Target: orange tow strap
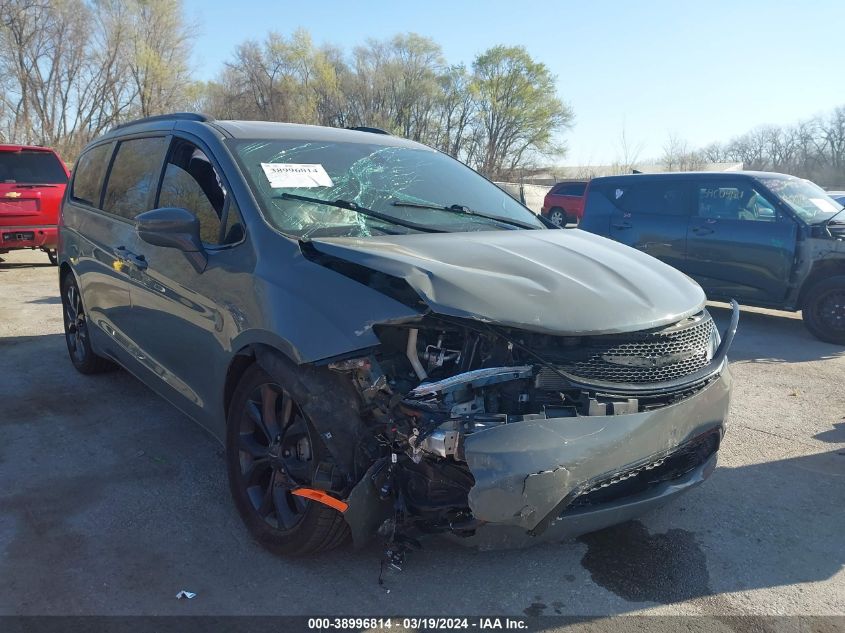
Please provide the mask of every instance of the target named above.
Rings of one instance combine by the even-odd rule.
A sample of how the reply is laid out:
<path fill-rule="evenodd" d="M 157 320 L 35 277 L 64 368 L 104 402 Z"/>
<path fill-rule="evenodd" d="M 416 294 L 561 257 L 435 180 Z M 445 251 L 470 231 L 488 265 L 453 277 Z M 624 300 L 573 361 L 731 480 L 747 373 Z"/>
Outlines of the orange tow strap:
<path fill-rule="evenodd" d="M 348 504 L 322 491 L 308 488 L 298 488 L 291 491 L 292 494 L 313 500 L 328 506 L 342 513 L 346 511 L 348 507 Z"/>

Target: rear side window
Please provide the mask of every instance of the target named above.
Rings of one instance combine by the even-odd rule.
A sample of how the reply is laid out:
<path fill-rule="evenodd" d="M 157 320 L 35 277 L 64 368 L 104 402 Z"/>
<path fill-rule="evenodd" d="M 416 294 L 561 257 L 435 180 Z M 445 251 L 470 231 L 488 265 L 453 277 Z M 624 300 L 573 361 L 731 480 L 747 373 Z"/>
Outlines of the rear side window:
<path fill-rule="evenodd" d="M 131 220 L 137 215 L 149 210 L 152 203 L 151 194 L 155 191 L 167 145 L 165 137 L 153 137 L 149 138 L 133 139 L 120 142 L 108 178 L 102 210 Z"/>
<path fill-rule="evenodd" d="M 67 176 L 59 159 L 54 153 L 46 151 L 21 150 L 23 151 L 0 152 L 0 182 L 20 184 L 66 184 Z"/>
<path fill-rule="evenodd" d="M 101 187 L 105 173 L 113 148 L 113 143 L 95 146 L 81 155 L 75 167 L 71 191 L 71 197 L 75 200 L 95 207 L 99 206 Z"/>
<path fill-rule="evenodd" d="M 554 192 L 555 195 L 573 196 L 583 196 L 586 187 L 586 183 L 565 183 L 557 186 Z"/>
<path fill-rule="evenodd" d="M 612 185 L 606 188 L 606 193 L 615 206 L 624 212 L 632 214 L 644 214 L 674 216 L 683 216 L 689 214 L 689 203 L 686 184 L 675 182 L 639 182 L 639 183 Z"/>

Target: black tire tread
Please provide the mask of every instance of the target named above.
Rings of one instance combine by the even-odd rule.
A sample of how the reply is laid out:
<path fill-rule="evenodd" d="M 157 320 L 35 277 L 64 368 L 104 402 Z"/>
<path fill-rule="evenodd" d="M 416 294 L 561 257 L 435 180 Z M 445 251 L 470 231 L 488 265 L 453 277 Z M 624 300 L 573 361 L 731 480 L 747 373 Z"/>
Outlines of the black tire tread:
<path fill-rule="evenodd" d="M 819 299 L 822 293 L 832 288 L 845 288 L 845 275 L 836 275 L 816 281 L 807 291 L 802 306 L 802 318 L 807 329 L 817 338 L 823 341 L 840 345 L 845 345 L 845 332 L 839 333 L 835 332 L 831 332 L 815 319 L 813 311 L 807 308 Z"/>

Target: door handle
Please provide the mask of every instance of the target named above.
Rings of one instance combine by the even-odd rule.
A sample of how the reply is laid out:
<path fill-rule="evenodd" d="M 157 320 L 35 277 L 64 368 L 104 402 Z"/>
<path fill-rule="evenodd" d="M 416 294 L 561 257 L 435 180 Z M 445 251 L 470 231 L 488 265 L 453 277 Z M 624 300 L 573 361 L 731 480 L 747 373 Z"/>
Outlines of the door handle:
<path fill-rule="evenodd" d="M 632 225 L 628 222 L 623 222 L 621 223 L 616 223 L 612 225 L 612 227 L 620 230 L 624 230 L 632 228 Z"/>
<path fill-rule="evenodd" d="M 137 255 L 128 251 L 125 246 L 120 246 L 115 249 L 116 258 L 121 262 L 127 265 L 134 267 L 139 270 L 144 270 L 148 268 L 148 263 L 143 255 Z"/>
<path fill-rule="evenodd" d="M 695 233 L 699 235 L 711 234 L 715 231 L 714 230 L 710 228 L 704 227 L 698 226 L 700 227 L 695 227 L 691 230 Z"/>

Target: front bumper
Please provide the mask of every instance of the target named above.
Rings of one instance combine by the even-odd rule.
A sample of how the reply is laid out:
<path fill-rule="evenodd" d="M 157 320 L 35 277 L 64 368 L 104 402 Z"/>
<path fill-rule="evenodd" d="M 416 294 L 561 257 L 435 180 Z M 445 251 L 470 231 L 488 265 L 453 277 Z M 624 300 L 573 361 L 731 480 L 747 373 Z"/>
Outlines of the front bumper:
<path fill-rule="evenodd" d="M 589 509 L 582 509 L 566 512 L 556 518 L 543 533 L 533 536 L 524 530 L 515 526 L 506 526 L 487 524 L 478 527 L 472 537 L 453 537 L 457 543 L 484 550 L 499 549 L 511 549 L 525 547 L 541 542 L 557 542 L 599 530 L 634 519 L 660 507 L 682 494 L 700 485 L 715 469 L 718 455 L 714 454 L 703 464 L 676 480 L 661 483 L 646 492 Z"/>
<path fill-rule="evenodd" d="M 654 410 L 622 415 L 572 417 L 534 420 L 500 426 L 475 433 L 465 438 L 464 450 L 467 463 L 475 481 L 467 499 L 475 519 L 506 529 L 501 534 L 541 535 L 550 532 L 555 535 L 582 533 L 626 520 L 699 483 L 710 473 L 715 465 L 715 453 L 706 457 L 707 461 L 677 479 L 657 484 L 633 496 L 585 506 L 573 511 L 566 510 L 579 496 L 617 475 L 652 466 L 695 438 L 715 432 L 721 436 L 725 427 L 729 406 L 731 378 L 726 360 L 717 378 L 695 394 L 677 403 Z M 477 541 L 488 526 L 483 526 L 470 541 Z"/>
<path fill-rule="evenodd" d="M 58 241 L 58 231 L 56 226 L 24 226 L 0 226 L 0 252 L 6 252 L 11 250 L 33 248 L 56 249 Z"/>

